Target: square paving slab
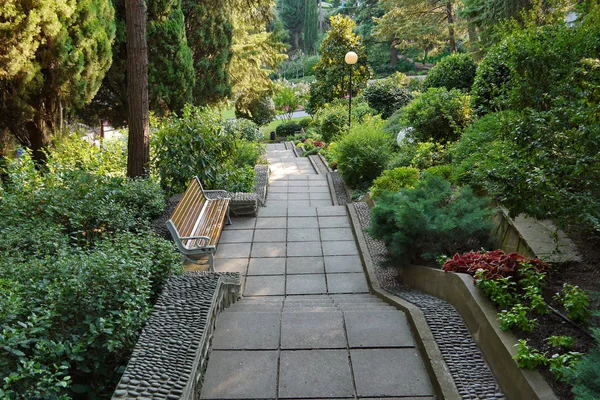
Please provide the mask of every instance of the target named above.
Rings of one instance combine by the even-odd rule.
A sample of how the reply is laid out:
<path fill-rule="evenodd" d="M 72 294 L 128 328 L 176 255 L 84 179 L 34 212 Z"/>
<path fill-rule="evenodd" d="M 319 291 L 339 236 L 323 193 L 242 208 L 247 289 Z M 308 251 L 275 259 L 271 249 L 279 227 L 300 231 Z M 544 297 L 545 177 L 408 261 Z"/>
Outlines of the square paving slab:
<path fill-rule="evenodd" d="M 256 218 L 252 217 L 250 218 L 232 218 L 232 224 L 224 226 L 224 230 L 228 230 L 249 229 L 254 229 L 256 221 Z"/>
<path fill-rule="evenodd" d="M 316 228 L 303 228 L 299 229 L 288 229 L 287 236 L 288 241 L 293 242 L 303 242 L 314 241 L 319 239 L 319 230 Z"/>
<path fill-rule="evenodd" d="M 288 207 L 291 208 L 306 208 L 311 206 L 311 201 L 307 200 L 289 200 L 287 203 Z"/>
<path fill-rule="evenodd" d="M 250 258 L 248 270 L 248 275 L 281 275 L 285 274 L 286 266 L 286 259 L 281 257 L 279 258 Z"/>
<path fill-rule="evenodd" d="M 246 275 L 248 264 L 248 258 L 236 258 L 234 259 L 218 259 L 214 261 L 215 272 L 238 272 L 242 275 Z"/>
<path fill-rule="evenodd" d="M 229 243 L 218 244 L 216 255 L 215 253 L 215 258 L 221 259 L 232 258 L 246 258 L 250 256 L 250 251 L 251 243 L 235 243 L 227 244 Z"/>
<path fill-rule="evenodd" d="M 280 242 L 276 242 L 272 243 L 253 243 L 252 248 L 251 257 L 261 258 L 262 257 L 285 257 L 286 253 L 286 243 Z"/>
<path fill-rule="evenodd" d="M 270 349 L 276 350 L 279 346 L 280 330 L 280 322 L 281 314 L 278 312 L 263 312 L 259 313 L 245 312 L 226 312 L 221 313 L 218 318 L 215 332 L 212 342 L 212 350 L 221 350 Z"/>
<path fill-rule="evenodd" d="M 313 242 L 289 242 L 287 248 L 287 256 L 289 257 L 302 256 L 300 257 L 315 256 L 322 256 L 322 250 L 320 241 L 315 241 Z"/>
<path fill-rule="evenodd" d="M 335 311 L 327 312 L 289 312 L 285 311 L 282 315 L 281 330 L 281 349 L 310 349 L 333 348 L 346 348 L 346 338 L 343 325 L 342 312 Z"/>
<path fill-rule="evenodd" d="M 253 241 L 256 243 L 261 242 L 286 242 L 286 229 L 256 229 L 254 235 Z"/>
<path fill-rule="evenodd" d="M 354 241 L 354 236 L 351 228 L 325 228 L 320 230 L 321 240 L 326 241 Z"/>
<path fill-rule="evenodd" d="M 266 207 L 259 207 L 258 217 L 283 217 L 287 216 L 287 207 L 285 206 L 285 202 L 282 202 L 281 205 L 274 205 L 270 198 L 268 196 L 268 202 Z M 274 201 L 278 201 L 277 199 L 273 199 Z"/>
<path fill-rule="evenodd" d="M 226 230 L 228 231 L 223 231 L 219 240 L 220 243 L 239 243 L 252 242 L 254 231 L 252 230 Z"/>
<path fill-rule="evenodd" d="M 201 399 L 245 399 L 252 398 L 257 399 L 276 398 L 277 392 L 277 351 L 251 351 L 212 351 L 209 360 L 201 393 Z"/>
<path fill-rule="evenodd" d="M 368 293 L 369 291 L 368 285 L 365 277 L 363 273 L 338 273 L 336 274 L 327 274 L 327 279 L 328 293 Z"/>
<path fill-rule="evenodd" d="M 288 217 L 288 228 L 292 229 L 307 228 L 317 228 L 318 221 L 316 217 Z"/>
<path fill-rule="evenodd" d="M 330 256 L 324 257 L 325 267 L 327 273 L 354 272 L 358 273 L 363 271 L 362 263 L 358 255 L 354 255 L 350 256 Z"/>
<path fill-rule="evenodd" d="M 354 240 L 349 240 L 347 241 L 325 241 L 322 243 L 323 249 L 323 254 L 326 256 L 353 255 L 358 255 L 358 250 L 356 244 Z"/>
<path fill-rule="evenodd" d="M 333 228 L 346 227 L 350 227 L 350 222 L 348 216 L 331 216 L 329 217 L 318 217 L 319 223 L 319 228 Z"/>
<path fill-rule="evenodd" d="M 323 257 L 291 257 L 287 259 L 287 270 L 286 270 L 288 274 L 312 274 L 317 273 L 322 274 L 326 271 L 324 271 Z"/>
<path fill-rule="evenodd" d="M 433 396 L 433 389 L 428 375 L 416 349 L 371 349 L 351 350 L 351 359 L 358 395 L 362 397 L 407 396 Z"/>
<path fill-rule="evenodd" d="M 345 311 L 344 315 L 349 344 L 351 348 L 372 347 L 414 347 L 415 345 L 405 314 L 398 310 L 393 310 L 389 311 L 383 310 L 370 310 L 368 311 Z"/>
<path fill-rule="evenodd" d="M 317 208 L 318 217 L 319 216 L 346 216 L 347 214 L 346 206 L 322 206 Z"/>
<path fill-rule="evenodd" d="M 285 276 L 281 275 L 282 276 L 247 276 L 244 289 L 244 296 L 264 296 L 285 295 Z"/>
<path fill-rule="evenodd" d="M 325 200 L 311 199 L 310 201 L 310 205 L 313 206 L 318 207 L 323 206 L 327 206 L 332 204 L 332 202 L 329 198 L 329 200 Z"/>
<path fill-rule="evenodd" d="M 305 275 L 287 275 L 286 295 L 313 294 L 323 294 L 327 292 L 324 274 L 309 274 Z"/>
<path fill-rule="evenodd" d="M 282 351 L 280 357 L 279 397 L 299 399 L 304 398 L 330 398 L 353 397 L 354 393 L 352 380 L 348 358 L 347 350 L 305 350 L 303 351 Z"/>
<path fill-rule="evenodd" d="M 267 217 L 265 218 L 256 218 L 256 229 L 271 229 L 275 228 L 284 229 L 286 228 L 286 218 Z"/>
<path fill-rule="evenodd" d="M 288 216 L 291 217 L 314 217 L 317 215 L 316 212 L 316 208 L 314 207 L 305 207 L 301 208 L 292 208 L 288 209 Z M 315 219 L 315 227 L 316 225 L 316 217 Z"/>

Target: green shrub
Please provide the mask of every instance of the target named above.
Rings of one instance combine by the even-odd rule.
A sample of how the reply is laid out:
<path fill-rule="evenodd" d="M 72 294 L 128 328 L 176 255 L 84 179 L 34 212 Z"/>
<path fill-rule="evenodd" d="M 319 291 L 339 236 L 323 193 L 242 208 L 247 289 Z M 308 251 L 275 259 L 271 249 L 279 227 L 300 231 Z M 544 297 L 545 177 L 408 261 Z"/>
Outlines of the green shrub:
<path fill-rule="evenodd" d="M 405 86 L 398 84 L 398 78 L 393 76 L 382 80 L 378 80 L 368 86 L 363 92 L 363 96 L 367 101 L 370 107 L 374 109 L 378 113 L 385 119 L 389 118 L 395 111 L 403 107 L 411 101 L 413 97 L 411 91 Z"/>
<path fill-rule="evenodd" d="M 309 117 L 305 118 L 303 118 L 297 121 L 297 122 L 301 127 L 305 129 L 305 130 L 314 125 L 313 123 L 313 119 Z"/>
<path fill-rule="evenodd" d="M 235 146 L 235 150 L 231 160 L 236 167 L 243 167 L 248 166 L 253 167 L 260 162 L 263 157 L 265 153 L 265 149 L 260 143 L 254 142 L 250 142 L 246 140 L 236 140 Z"/>
<path fill-rule="evenodd" d="M 388 168 L 394 168 L 408 166 L 423 170 L 430 168 L 434 166 L 447 164 L 450 160 L 450 155 L 445 146 L 441 144 L 428 141 L 424 142 L 416 142 L 408 138 L 401 141 L 397 150 L 389 160 Z"/>
<path fill-rule="evenodd" d="M 400 167 L 389 170 L 385 170 L 381 176 L 374 180 L 371 190 L 372 196 L 375 198 L 379 196 L 382 191 L 398 192 L 402 188 L 413 187 L 419 178 L 419 170 L 409 167 Z"/>
<path fill-rule="evenodd" d="M 291 121 L 289 122 L 285 122 L 276 127 L 276 133 L 278 137 L 284 137 L 291 136 L 299 132 L 303 129 L 303 126 L 299 123 L 295 121 Z"/>
<path fill-rule="evenodd" d="M 476 196 L 469 187 L 452 189 L 450 183 L 434 175 L 424 174 L 423 180 L 416 183 L 414 188 L 401 189 L 399 193 L 382 193 L 376 206 L 372 211 L 370 232 L 374 238 L 381 239 L 387 246 L 391 256 L 402 265 L 413 260 L 418 256 L 428 259 L 432 259 L 441 254 L 452 255 L 462 251 L 481 247 L 486 243 L 491 227 L 491 211 L 488 206 L 488 200 Z"/>
<path fill-rule="evenodd" d="M 65 249 L 56 257 L 32 257 L 24 263 L 21 259 L 14 259 L 11 251 L 3 251 L 0 257 L 0 317 L 4 327 L 0 335 L 0 376 L 2 380 L 0 392 L 9 397 L 17 395 L 23 398 L 51 398 L 47 396 L 73 396 L 84 394 L 89 397 L 110 395 L 116 384 L 117 372 L 133 349 L 141 329 L 151 309 L 150 299 L 156 296 L 170 273 L 181 268 L 178 254 L 169 242 L 148 234 L 134 235 L 127 232 L 99 242 L 95 248 L 89 250 Z"/>
<path fill-rule="evenodd" d="M 464 94 L 458 89 L 453 89 L 449 91 L 444 88 L 430 88 L 411 102 L 403 109 L 402 116 L 402 122 L 405 127 L 414 127 L 413 133 L 418 141 L 432 141 L 444 144 L 457 140 L 465 127 L 469 125 L 471 121 L 471 112 L 469 96 Z"/>
<path fill-rule="evenodd" d="M 348 110 L 347 105 L 339 104 L 330 104 L 321 109 L 318 114 L 318 119 L 320 120 L 321 132 L 324 141 L 328 143 L 334 140 L 338 135 L 345 134 L 348 129 Z"/>
<path fill-rule="evenodd" d="M 388 117 L 385 123 L 384 127 L 384 131 L 394 135 L 398 134 L 401 130 L 407 127 L 403 124 L 402 117 L 402 109 L 397 109 L 399 110 L 394 111 L 392 115 Z"/>
<path fill-rule="evenodd" d="M 453 89 L 457 89 L 469 92 L 473 83 L 477 69 L 477 65 L 470 54 L 453 53 L 440 60 L 428 73 L 422 85 L 425 89 L 437 87 L 443 87 L 449 90 Z"/>
<path fill-rule="evenodd" d="M 272 98 L 267 96 L 252 99 L 246 104 L 247 100 L 241 95 L 236 102 L 235 107 L 235 112 L 236 118 L 244 118 L 252 121 L 259 126 L 266 125 L 274 119 L 276 115 L 275 105 Z"/>
<path fill-rule="evenodd" d="M 258 126 L 254 122 L 247 119 L 241 118 L 237 118 L 235 119 L 227 120 L 224 125 L 224 129 L 226 133 L 232 136 L 237 139 L 244 139 L 248 141 L 255 142 L 260 142 L 263 138 L 260 132 Z"/>
<path fill-rule="evenodd" d="M 155 162 L 155 168 L 159 174 L 161 187 L 170 194 L 183 193 L 192 178 L 197 175 L 206 189 L 224 189 L 216 186 L 217 177 L 224 169 L 235 150 L 235 138 L 227 134 L 222 127 L 222 120 L 217 113 L 207 109 L 186 106 L 181 117 L 173 117 L 165 121 L 162 127 L 154 133 L 152 144 L 156 155 Z"/>
<path fill-rule="evenodd" d="M 558 293 L 553 298 L 561 304 L 562 304 L 566 311 L 569 318 L 580 323 L 585 323 L 591 315 L 589 308 L 589 296 L 579 287 L 564 282 L 562 291 Z"/>
<path fill-rule="evenodd" d="M 600 375 L 600 329 L 594 329 L 593 333 L 595 340 L 594 345 L 590 351 L 584 355 L 578 363 L 574 367 L 574 371 L 567 374 L 573 387 L 572 391 L 575 395 L 577 399 L 596 399 L 600 398 L 600 381 L 598 378 Z"/>
<path fill-rule="evenodd" d="M 425 169 L 425 172 L 439 177 L 450 182 L 455 183 L 456 179 L 455 178 L 454 169 L 452 165 L 448 164 L 441 165 L 435 165 Z"/>
<path fill-rule="evenodd" d="M 376 178 L 382 173 L 386 166 L 391 153 L 391 147 L 392 139 L 382 129 L 383 123 L 381 119 L 377 117 L 369 117 L 362 124 L 353 126 L 351 132 L 340 140 L 337 146 L 336 153 L 338 162 L 337 166 L 341 175 L 348 184 L 354 188 L 367 187 Z"/>

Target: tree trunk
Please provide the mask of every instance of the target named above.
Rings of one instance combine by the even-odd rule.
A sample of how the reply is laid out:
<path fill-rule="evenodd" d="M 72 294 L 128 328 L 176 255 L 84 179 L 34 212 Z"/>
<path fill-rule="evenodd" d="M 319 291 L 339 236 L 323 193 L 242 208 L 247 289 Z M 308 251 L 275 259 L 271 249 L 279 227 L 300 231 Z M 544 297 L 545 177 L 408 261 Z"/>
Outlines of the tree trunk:
<path fill-rule="evenodd" d="M 398 50 L 395 46 L 393 42 L 391 42 L 391 49 L 390 62 L 390 66 L 395 69 L 398 61 Z"/>
<path fill-rule="evenodd" d="M 294 48 L 295 50 L 299 50 L 300 48 L 300 33 L 298 32 L 294 32 Z"/>
<path fill-rule="evenodd" d="M 456 52 L 456 42 L 455 35 L 454 24 L 453 5 L 452 0 L 447 0 L 446 7 L 448 25 L 449 43 L 451 52 Z"/>
<path fill-rule="evenodd" d="M 149 112 L 148 89 L 148 65 L 146 35 L 146 8 L 144 0 L 126 0 L 126 32 L 127 54 L 128 102 L 128 126 L 129 132 L 128 145 L 127 177 L 133 177 L 147 176 L 149 160 Z"/>
<path fill-rule="evenodd" d="M 477 32 L 476 27 L 472 21 L 471 17 L 467 16 L 467 23 L 468 35 L 470 46 L 470 50 L 475 60 L 478 61 L 481 59 L 479 48 L 479 38 Z"/>

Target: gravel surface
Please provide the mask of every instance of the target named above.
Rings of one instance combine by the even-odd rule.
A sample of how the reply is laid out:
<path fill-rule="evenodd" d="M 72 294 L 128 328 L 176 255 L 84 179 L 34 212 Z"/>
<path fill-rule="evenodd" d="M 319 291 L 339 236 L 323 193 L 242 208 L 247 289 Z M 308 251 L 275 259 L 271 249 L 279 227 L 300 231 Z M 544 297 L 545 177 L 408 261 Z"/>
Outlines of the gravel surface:
<path fill-rule="evenodd" d="M 375 272 L 382 287 L 419 307 L 422 311 L 452 376 L 459 392 L 463 399 L 501 400 L 505 399 L 504 395 L 495 380 L 481 353 L 459 314 L 452 305 L 445 301 L 418 291 L 410 289 L 401 284 L 398 273 L 396 268 L 382 268 L 388 260 L 387 251 L 384 244 L 366 234 L 365 238 L 369 252 L 375 266 Z M 353 203 L 363 230 L 368 227 L 370 219 L 370 209 L 366 203 Z"/>
<path fill-rule="evenodd" d="M 337 200 L 339 205 L 345 205 L 350 202 L 350 200 L 345 189 L 344 181 L 337 171 L 335 171 L 330 173 L 334 187 L 335 192 Z"/>

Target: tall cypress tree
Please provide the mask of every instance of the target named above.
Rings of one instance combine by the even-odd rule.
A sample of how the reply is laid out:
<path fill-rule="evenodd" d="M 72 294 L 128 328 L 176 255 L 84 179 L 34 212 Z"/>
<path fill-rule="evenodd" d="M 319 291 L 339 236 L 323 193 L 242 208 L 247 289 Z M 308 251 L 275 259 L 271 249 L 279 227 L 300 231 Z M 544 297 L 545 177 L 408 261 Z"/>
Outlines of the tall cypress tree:
<path fill-rule="evenodd" d="M 195 84 L 193 92 L 193 100 L 195 105 L 207 105 L 216 103 L 231 95 L 231 87 L 229 75 L 229 66 L 232 55 L 233 25 L 230 19 L 231 11 L 226 0 L 183 0 L 183 10 L 186 21 L 186 31 L 188 43 L 192 50 L 195 75 Z"/>
<path fill-rule="evenodd" d="M 314 53 L 316 49 L 315 46 L 317 41 L 318 35 L 318 0 L 305 0 L 305 11 L 303 33 L 303 37 L 304 49 L 305 53 L 312 54 Z"/>
<path fill-rule="evenodd" d="M 305 12 L 304 9 L 306 0 L 277 0 L 276 7 L 279 16 L 285 27 L 288 31 L 290 36 L 290 43 L 292 52 L 302 49 L 302 38 L 304 23 Z"/>
<path fill-rule="evenodd" d="M 185 103 L 192 102 L 192 91 L 194 83 L 194 75 L 191 51 L 186 40 L 184 19 L 181 7 L 181 0 L 147 0 L 147 26 L 149 101 L 149 108 L 159 116 L 181 111 Z M 125 0 L 113 0 L 116 12 L 117 32 L 113 50 L 113 63 L 91 105 L 81 113 L 81 117 L 91 123 L 97 123 L 98 119 L 108 120 L 110 124 L 117 127 L 126 125 L 128 105 L 127 86 L 127 56 L 125 28 Z"/>

